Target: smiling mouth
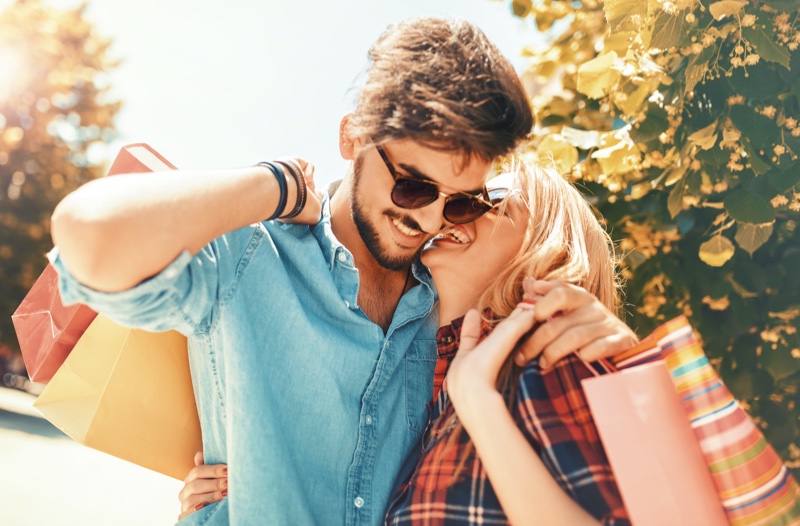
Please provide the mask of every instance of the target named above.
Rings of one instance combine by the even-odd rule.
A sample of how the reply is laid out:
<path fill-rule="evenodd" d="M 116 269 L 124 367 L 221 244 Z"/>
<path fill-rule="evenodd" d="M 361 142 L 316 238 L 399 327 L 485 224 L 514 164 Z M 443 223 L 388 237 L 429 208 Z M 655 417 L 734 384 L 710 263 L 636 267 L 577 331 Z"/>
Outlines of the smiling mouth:
<path fill-rule="evenodd" d="M 435 239 L 442 239 L 452 241 L 461 244 L 467 244 L 471 242 L 470 237 L 461 229 L 457 227 L 451 227 L 442 231 L 437 235 Z"/>
<path fill-rule="evenodd" d="M 391 221 L 394 226 L 402 233 L 407 236 L 412 237 L 419 237 L 422 233 L 421 231 L 413 229 L 404 224 L 400 221 L 398 219 L 392 218 Z"/>

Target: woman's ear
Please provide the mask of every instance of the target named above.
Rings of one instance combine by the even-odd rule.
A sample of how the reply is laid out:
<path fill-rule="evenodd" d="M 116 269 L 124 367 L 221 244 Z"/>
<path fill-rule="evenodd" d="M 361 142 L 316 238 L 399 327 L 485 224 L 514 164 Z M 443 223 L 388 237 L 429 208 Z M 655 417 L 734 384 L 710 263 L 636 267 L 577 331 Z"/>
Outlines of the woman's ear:
<path fill-rule="evenodd" d="M 353 114 L 348 113 L 340 120 L 339 135 L 339 148 L 342 158 L 348 161 L 351 161 L 355 159 L 355 139 L 351 136 L 349 128 L 349 121 L 352 115 Z"/>

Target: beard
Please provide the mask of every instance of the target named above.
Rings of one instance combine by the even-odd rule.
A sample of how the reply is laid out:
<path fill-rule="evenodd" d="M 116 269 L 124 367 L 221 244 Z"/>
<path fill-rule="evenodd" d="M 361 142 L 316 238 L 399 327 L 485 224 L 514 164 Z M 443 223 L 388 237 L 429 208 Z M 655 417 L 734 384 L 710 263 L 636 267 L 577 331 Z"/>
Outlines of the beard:
<path fill-rule="evenodd" d="M 370 222 L 359 198 L 359 192 L 362 182 L 363 157 L 359 156 L 354 162 L 353 173 L 353 183 L 350 198 L 352 216 L 360 236 L 371 255 L 379 265 L 387 269 L 395 271 L 406 270 L 418 257 L 426 243 L 422 244 L 417 251 L 410 255 L 391 255 L 385 244 L 381 243 L 381 238 L 374 224 Z M 404 217 L 387 210 L 384 214 L 405 224 L 410 228 L 422 231 L 419 225 L 408 217 Z"/>

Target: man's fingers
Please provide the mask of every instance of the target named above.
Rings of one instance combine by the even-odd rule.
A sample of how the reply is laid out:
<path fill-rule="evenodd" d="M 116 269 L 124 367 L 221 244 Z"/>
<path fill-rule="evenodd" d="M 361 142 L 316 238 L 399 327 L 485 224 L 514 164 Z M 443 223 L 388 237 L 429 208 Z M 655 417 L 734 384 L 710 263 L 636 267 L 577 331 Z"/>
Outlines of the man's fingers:
<path fill-rule="evenodd" d="M 537 298 L 536 302 L 537 320 L 542 321 L 547 320 L 557 314 L 572 311 L 597 300 L 594 296 L 583 288 L 574 285 L 557 282 L 536 281 L 533 288 L 541 297 Z M 538 292 L 541 290 L 546 290 L 546 292 Z"/>
<path fill-rule="evenodd" d="M 590 305 L 544 321 L 524 343 L 521 347 L 520 352 L 515 359 L 517 364 L 521 366 L 540 355 L 545 349 L 564 334 L 568 329 L 599 321 L 604 319 L 603 311 L 594 308 Z M 539 308 L 539 303 L 537 302 L 537 313 Z"/>
<path fill-rule="evenodd" d="M 470 309 L 465 316 L 462 325 L 460 339 L 459 352 L 464 352 L 472 350 L 477 344 L 480 334 L 481 320 L 480 315 L 476 309 Z"/>

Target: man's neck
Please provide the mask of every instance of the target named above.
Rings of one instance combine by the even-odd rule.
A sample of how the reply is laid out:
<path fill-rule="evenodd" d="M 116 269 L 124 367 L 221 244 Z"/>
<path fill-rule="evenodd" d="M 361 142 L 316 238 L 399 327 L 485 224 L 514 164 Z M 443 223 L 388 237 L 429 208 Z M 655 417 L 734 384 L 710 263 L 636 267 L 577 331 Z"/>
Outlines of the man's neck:
<path fill-rule="evenodd" d="M 399 271 L 387 269 L 376 261 L 364 242 L 353 219 L 349 198 L 350 190 L 347 177 L 330 201 L 331 227 L 335 236 L 353 255 L 355 267 L 359 270 L 359 287 L 358 298 L 359 304 L 369 318 L 386 332 L 390 324 L 397 305 L 410 281 L 409 276 L 410 268 Z"/>

